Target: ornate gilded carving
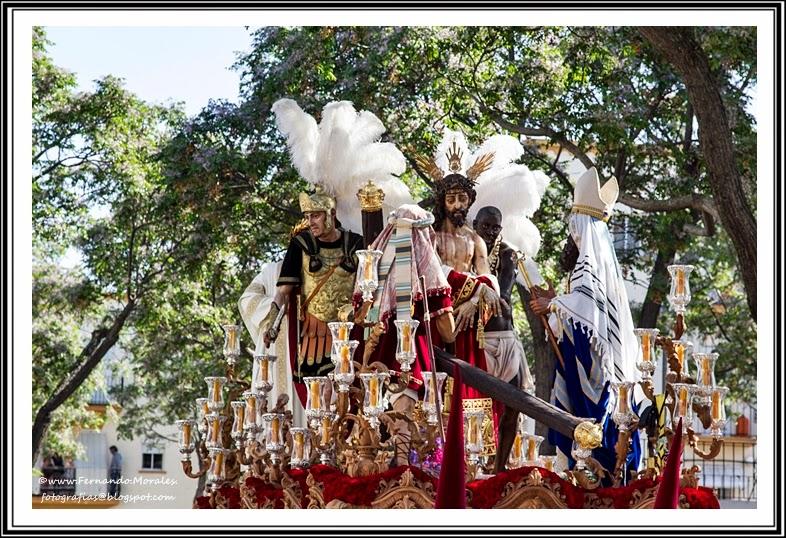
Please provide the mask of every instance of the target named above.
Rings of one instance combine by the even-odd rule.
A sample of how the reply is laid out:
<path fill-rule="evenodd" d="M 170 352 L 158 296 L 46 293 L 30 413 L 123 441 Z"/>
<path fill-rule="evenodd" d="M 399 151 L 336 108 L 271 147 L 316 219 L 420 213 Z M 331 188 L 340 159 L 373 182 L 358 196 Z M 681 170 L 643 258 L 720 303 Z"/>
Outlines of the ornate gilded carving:
<path fill-rule="evenodd" d="M 594 493 L 590 493 L 585 495 L 584 499 L 584 503 L 582 508 L 593 509 L 606 509 L 613 508 L 613 499 L 609 497 L 601 497 Z"/>
<path fill-rule="evenodd" d="M 495 504 L 493 508 L 503 509 L 522 508 L 567 508 L 566 500 L 559 483 L 545 480 L 537 469 L 533 469 L 524 479 L 506 484 L 499 501 Z"/>
<path fill-rule="evenodd" d="M 608 473 L 602 465 L 595 458 L 589 457 L 585 460 L 585 469 L 574 469 L 565 473 L 566 478 L 574 485 L 589 490 L 593 490 L 600 487 L 601 481 Z"/>
<path fill-rule="evenodd" d="M 306 480 L 306 485 L 309 487 L 308 494 L 309 501 L 307 507 L 309 509 L 320 509 L 325 508 L 323 484 L 317 481 L 311 473 L 308 473 Z"/>
<path fill-rule="evenodd" d="M 291 479 L 288 474 L 284 473 L 281 478 L 282 493 L 282 497 L 284 508 L 297 509 L 302 507 L 301 498 L 302 498 L 300 488 L 298 483 Z"/>
<path fill-rule="evenodd" d="M 466 399 L 462 401 L 464 413 L 475 410 L 483 410 L 484 416 L 482 425 L 483 445 L 483 449 L 480 455 L 482 457 L 488 457 L 496 454 L 496 443 L 493 422 L 493 400 L 490 398 L 477 398 L 473 399 Z"/>
<path fill-rule="evenodd" d="M 541 486 L 544 481 L 542 475 L 538 469 L 533 469 L 527 476 L 524 483 L 528 486 Z"/>
<path fill-rule="evenodd" d="M 247 509 L 254 509 L 259 508 L 257 501 L 256 493 L 254 489 L 247 486 L 245 478 L 241 483 L 239 490 L 240 490 L 241 507 Z"/>
<path fill-rule="evenodd" d="M 409 468 L 397 479 L 392 479 L 388 481 L 382 480 L 377 491 L 377 495 L 371 504 L 371 508 L 399 508 L 403 509 L 420 508 L 434 508 L 435 494 L 433 486 L 430 482 L 424 482 L 416 479 Z"/>
<path fill-rule="evenodd" d="M 680 487 L 694 488 L 698 487 L 699 483 L 699 476 L 697 476 L 701 473 L 700 466 L 694 465 L 687 469 L 682 470 L 680 482 Z"/>

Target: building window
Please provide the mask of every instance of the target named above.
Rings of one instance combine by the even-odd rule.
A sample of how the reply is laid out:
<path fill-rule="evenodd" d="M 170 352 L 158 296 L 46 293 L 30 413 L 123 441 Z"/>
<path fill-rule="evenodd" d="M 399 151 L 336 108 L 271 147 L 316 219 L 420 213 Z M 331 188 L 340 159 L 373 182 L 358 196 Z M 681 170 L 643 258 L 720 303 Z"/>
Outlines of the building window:
<path fill-rule="evenodd" d="M 143 447 L 142 460 L 142 470 L 163 470 L 163 450 L 159 444 L 152 442 L 146 442 Z"/>
<path fill-rule="evenodd" d="M 614 247 L 619 258 L 620 257 L 625 257 L 632 254 L 636 246 L 636 240 L 630 225 L 628 216 L 625 216 L 616 222 L 611 228 Z"/>

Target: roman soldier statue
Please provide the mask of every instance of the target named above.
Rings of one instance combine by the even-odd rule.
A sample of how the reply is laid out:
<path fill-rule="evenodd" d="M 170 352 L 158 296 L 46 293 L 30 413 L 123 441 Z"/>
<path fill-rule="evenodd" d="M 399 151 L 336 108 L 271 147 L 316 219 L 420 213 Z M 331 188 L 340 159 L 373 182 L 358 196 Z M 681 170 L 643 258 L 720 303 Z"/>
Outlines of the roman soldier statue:
<path fill-rule="evenodd" d="M 324 376 L 334 368 L 330 359 L 332 342 L 327 323 L 339 320 L 339 310 L 346 305 L 350 310 L 357 262 L 356 250 L 364 248 L 362 237 L 353 230 L 360 231 L 361 211 L 355 194 L 363 184 L 371 180 L 385 192 L 386 208 L 412 200 L 408 190 L 398 177 L 406 167 L 405 156 L 392 144 L 378 141 L 385 130 L 380 120 L 368 111 L 357 112 L 349 101 L 332 102 L 324 107 L 320 124 L 290 99 L 280 99 L 272 108 L 280 132 L 286 137 L 292 163 L 302 177 L 313 186 L 313 192 L 299 194 L 299 203 L 304 219 L 293 232 L 276 281 L 276 289 L 268 311 L 250 331 L 254 339 L 262 338 L 266 346 L 275 340 L 283 309 L 286 313 L 288 332 L 286 342 L 295 389 L 303 405 L 306 398 L 303 377 Z M 260 319 L 258 312 L 246 311 L 244 319 Z M 245 298 L 248 305 L 253 305 L 253 295 Z M 352 336 L 359 340 L 361 328 Z"/>

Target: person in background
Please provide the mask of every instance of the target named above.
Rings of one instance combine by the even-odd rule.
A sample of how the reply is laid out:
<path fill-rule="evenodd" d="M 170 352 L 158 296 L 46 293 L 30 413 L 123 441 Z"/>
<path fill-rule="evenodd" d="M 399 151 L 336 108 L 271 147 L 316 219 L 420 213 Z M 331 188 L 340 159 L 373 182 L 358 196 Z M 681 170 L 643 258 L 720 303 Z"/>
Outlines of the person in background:
<path fill-rule="evenodd" d="M 108 488 L 108 497 L 118 497 L 120 493 L 120 481 L 122 474 L 122 463 L 123 459 L 116 446 L 112 444 L 109 448 L 111 455 L 109 470 L 110 472 L 110 480 Z"/>

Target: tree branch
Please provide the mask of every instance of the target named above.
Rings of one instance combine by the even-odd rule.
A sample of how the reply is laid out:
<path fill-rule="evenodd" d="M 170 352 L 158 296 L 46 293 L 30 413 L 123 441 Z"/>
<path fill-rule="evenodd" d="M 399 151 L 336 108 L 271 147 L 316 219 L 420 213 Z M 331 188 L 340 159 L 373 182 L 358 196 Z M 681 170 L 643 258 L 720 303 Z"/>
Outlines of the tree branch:
<path fill-rule="evenodd" d="M 116 343 L 123 327 L 136 306 L 135 301 L 129 301 L 115 318 L 110 328 L 103 327 L 93 331 L 91 339 L 80 354 L 82 361 L 80 365 L 61 383 L 59 387 L 37 411 L 32 430 L 33 442 L 33 463 L 37 455 L 43 436 L 51 420 L 52 413 L 62 405 L 84 382 L 107 353 Z"/>
<path fill-rule="evenodd" d="M 491 117 L 493 121 L 502 127 L 510 131 L 527 136 L 545 136 L 561 145 L 582 162 L 588 169 L 595 166 L 589 156 L 563 134 L 549 127 L 544 126 L 536 128 L 513 123 L 505 119 L 501 114 L 490 109 L 486 105 L 480 104 Z"/>
<path fill-rule="evenodd" d="M 708 214 L 715 218 L 718 216 L 717 208 L 711 198 L 695 194 L 687 195 L 665 200 L 648 200 L 621 193 L 617 201 L 632 208 L 648 212 L 668 212 L 686 209 L 694 209 Z"/>

